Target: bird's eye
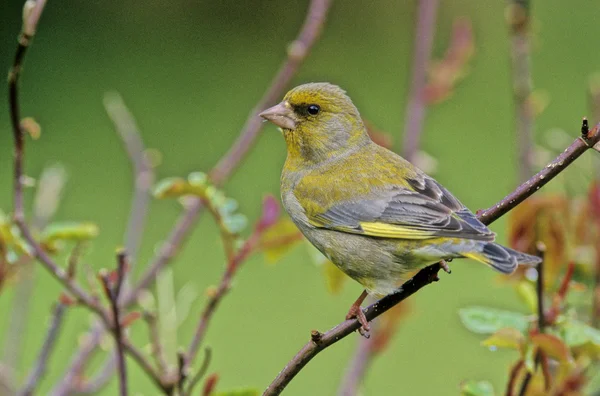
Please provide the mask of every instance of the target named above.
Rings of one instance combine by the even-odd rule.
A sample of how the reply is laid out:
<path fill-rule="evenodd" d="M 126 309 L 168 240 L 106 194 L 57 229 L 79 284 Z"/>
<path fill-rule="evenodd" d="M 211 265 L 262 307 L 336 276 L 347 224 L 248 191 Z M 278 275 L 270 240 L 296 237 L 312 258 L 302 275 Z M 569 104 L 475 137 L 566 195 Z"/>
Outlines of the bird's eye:
<path fill-rule="evenodd" d="M 320 111 L 320 106 L 314 104 L 307 106 L 307 111 L 309 115 L 316 116 Z"/>

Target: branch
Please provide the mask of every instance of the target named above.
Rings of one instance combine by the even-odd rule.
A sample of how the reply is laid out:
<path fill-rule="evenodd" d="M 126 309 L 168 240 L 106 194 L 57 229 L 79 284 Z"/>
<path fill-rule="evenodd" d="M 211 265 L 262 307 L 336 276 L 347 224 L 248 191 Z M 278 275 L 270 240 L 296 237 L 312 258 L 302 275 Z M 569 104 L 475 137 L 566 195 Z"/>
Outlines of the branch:
<path fill-rule="evenodd" d="M 319 36 L 331 3 L 331 0 L 312 0 L 309 6 L 307 17 L 297 37 L 292 43 L 288 52 L 288 57 L 272 81 L 270 86 L 251 112 L 238 138 L 231 148 L 210 172 L 211 179 L 216 186 L 223 184 L 240 163 L 253 144 L 263 124 L 258 114 L 279 97 L 306 57 Z M 132 292 L 124 296 L 123 305 L 128 306 L 134 302 L 139 291 L 148 287 L 155 280 L 156 276 L 164 266 L 168 264 L 188 234 L 202 208 L 201 200 L 195 200 L 180 217 L 160 252 L 149 265 Z"/>
<path fill-rule="evenodd" d="M 52 315 L 52 319 L 46 337 L 34 368 L 28 377 L 26 384 L 19 394 L 22 396 L 29 396 L 33 395 L 36 388 L 46 371 L 47 364 L 54 347 L 56 340 L 61 328 L 62 323 L 67 307 L 68 306 L 59 301 L 55 307 Z"/>
<path fill-rule="evenodd" d="M 192 378 L 185 393 L 183 393 L 187 396 L 191 396 L 193 391 L 195 387 L 199 382 L 207 371 L 211 360 L 212 354 L 212 350 L 209 348 L 205 348 L 205 354 L 204 359 L 200 368 L 197 372 Z"/>
<path fill-rule="evenodd" d="M 131 265 L 130 272 L 135 264 L 150 200 L 150 189 L 154 182 L 154 172 L 145 154 L 145 148 L 135 120 L 118 93 L 109 93 L 104 96 L 104 106 L 124 144 L 133 168 L 134 192 L 125 238 L 125 249 L 128 254 L 128 261 Z"/>
<path fill-rule="evenodd" d="M 511 52 L 513 87 L 513 92 L 515 104 L 516 128 L 519 156 L 519 171 L 520 181 L 527 180 L 533 173 L 534 166 L 533 149 L 533 140 L 534 118 L 530 101 L 533 88 L 532 85 L 529 32 L 530 22 L 530 0 L 510 0 L 507 17 L 511 35 Z"/>
<path fill-rule="evenodd" d="M 117 254 L 117 275 L 113 287 L 107 273 L 100 276 L 107 298 L 109 299 L 112 311 L 112 330 L 115 340 L 117 356 L 117 369 L 119 381 L 120 396 L 127 396 L 128 392 L 127 387 L 127 373 L 124 352 L 123 329 L 120 320 L 119 303 L 118 305 L 119 296 L 125 275 L 125 268 L 127 264 L 127 260 L 126 253 L 122 251 Z"/>
<path fill-rule="evenodd" d="M 220 302 L 230 288 L 232 280 L 243 262 L 254 252 L 260 241 L 262 234 L 275 222 L 279 215 L 279 207 L 275 199 L 271 196 L 267 196 L 263 201 L 263 208 L 261 217 L 250 236 L 233 256 L 229 260 L 225 271 L 217 289 L 210 298 L 203 311 L 194 336 L 192 341 L 186 354 L 186 369 L 194 361 L 213 315 Z"/>
<path fill-rule="evenodd" d="M 536 283 L 537 304 L 538 322 L 538 330 L 541 334 L 544 332 L 546 323 L 545 318 L 546 316 L 544 308 L 544 257 L 545 247 L 540 241 L 537 246 L 538 254 L 542 260 L 538 265 L 537 270 L 538 277 Z M 534 372 L 528 370 L 527 371 L 521 385 L 519 393 L 520 396 L 525 396 L 531 380 L 532 380 Z M 534 371 L 536 370 L 542 359 L 542 350 L 538 348 L 535 355 L 535 365 Z M 546 391 L 549 384 L 550 383 L 546 383 Z"/>
<path fill-rule="evenodd" d="M 32 258 L 24 257 L 25 261 L 17 266 L 19 280 L 15 289 L 6 338 L 4 344 L 3 362 L 12 367 L 18 367 L 22 354 L 22 338 L 24 334 L 24 329 L 27 328 L 29 307 L 35 284 L 35 266 Z M 44 169 L 38 181 L 34 202 L 32 225 L 36 231 L 41 232 L 45 227 L 58 208 L 67 173 L 61 166 L 55 165 Z M 3 251 L 0 247 L 0 256 Z"/>
<path fill-rule="evenodd" d="M 488 225 L 509 211 L 535 192 L 567 167 L 587 150 L 592 147 L 600 141 L 600 123 L 590 131 L 582 127 L 582 136 L 577 138 L 570 146 L 553 161 L 529 180 L 524 183 L 498 203 L 490 208 L 478 213 L 478 217 L 484 224 Z M 284 368 L 264 392 L 264 396 L 278 395 L 311 359 L 323 350 L 344 338 L 359 328 L 360 324 L 354 319 L 344 321 L 325 333 L 321 334 L 306 344 Z M 366 318 L 370 321 L 377 317 L 428 284 L 438 280 L 437 273 L 440 268 L 439 264 L 433 264 L 423 269 L 412 278 L 405 282 L 398 291 L 385 297 L 368 307 L 365 311 Z"/>
<path fill-rule="evenodd" d="M 257 115 L 271 105 L 282 96 L 283 91 L 289 83 L 301 64 L 307 56 L 320 35 L 329 9 L 331 4 L 331 0 L 311 0 L 305 20 L 297 37 L 288 47 L 287 58 L 271 82 L 269 87 L 251 112 L 238 138 L 233 145 L 212 171 L 209 178 L 216 184 L 221 184 L 226 180 L 248 152 L 263 126 L 262 119 Z"/>
<path fill-rule="evenodd" d="M 419 0 L 418 16 L 416 24 L 416 30 L 414 38 L 414 53 L 412 69 L 412 77 L 408 104 L 406 110 L 404 133 L 403 156 L 409 161 L 414 161 L 419 145 L 420 135 L 422 130 L 426 107 L 425 89 L 426 85 L 426 76 L 429 65 L 434 33 L 437 10 L 439 2 L 438 0 Z"/>
<path fill-rule="evenodd" d="M 340 396 L 354 396 L 359 394 L 359 387 L 375 354 L 373 346 L 374 337 L 367 338 L 365 337 L 360 337 L 354 354 L 342 381 L 338 394 Z M 379 326 L 379 322 L 374 322 L 371 327 L 371 335 L 378 331 Z"/>

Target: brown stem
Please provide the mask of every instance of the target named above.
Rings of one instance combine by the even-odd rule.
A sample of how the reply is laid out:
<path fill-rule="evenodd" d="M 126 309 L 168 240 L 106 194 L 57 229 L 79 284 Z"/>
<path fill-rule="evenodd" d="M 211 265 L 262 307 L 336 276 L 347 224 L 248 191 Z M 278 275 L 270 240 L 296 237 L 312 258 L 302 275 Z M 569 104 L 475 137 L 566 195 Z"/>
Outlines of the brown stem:
<path fill-rule="evenodd" d="M 525 364 L 523 360 L 521 359 L 513 366 L 510 372 L 508 384 L 507 382 L 507 388 L 505 394 L 507 396 L 513 396 L 514 392 L 514 388 L 516 384 L 516 381 L 520 372 L 523 368 Z"/>
<path fill-rule="evenodd" d="M 132 166 L 134 185 L 134 190 L 125 238 L 125 249 L 128 254 L 128 260 L 133 270 L 142 236 L 147 212 L 150 201 L 150 189 L 154 182 L 154 173 L 145 153 L 145 147 L 135 120 L 119 94 L 111 93 L 104 96 L 104 106 L 117 131 L 123 142 Z"/>
<path fill-rule="evenodd" d="M 408 104 L 406 110 L 404 133 L 403 156 L 409 161 L 414 161 L 420 142 L 420 136 L 422 131 L 424 118 L 427 105 L 425 95 L 426 80 L 428 71 L 435 27 L 436 18 L 439 0 L 420 0 L 418 7 L 418 14 L 414 39 L 414 52 L 412 70 L 412 77 Z"/>
<path fill-rule="evenodd" d="M 519 171 L 520 181 L 526 181 L 533 173 L 533 139 L 534 119 L 530 102 L 533 87 L 531 74 L 530 39 L 530 0 L 510 0 L 507 17 L 511 35 L 511 51 L 513 91 L 515 106 L 516 129 L 519 157 Z"/>
<path fill-rule="evenodd" d="M 55 307 L 52 315 L 52 319 L 45 339 L 34 368 L 30 374 L 23 389 L 20 391 L 19 395 L 24 396 L 29 396 L 34 394 L 35 390 L 45 373 L 49 358 L 54 348 L 55 343 L 61 328 L 62 323 L 67 307 L 64 303 L 58 302 Z"/>
<path fill-rule="evenodd" d="M 497 204 L 479 213 L 478 217 L 484 224 L 488 225 L 509 211 L 535 192 L 568 166 L 584 152 L 600 141 L 600 123 L 590 131 L 586 131 L 585 136 L 579 137 L 556 159 L 529 180 L 524 183 Z M 360 327 L 358 320 L 346 320 L 322 335 L 318 343 L 311 341 L 305 345 L 277 376 L 263 394 L 270 396 L 280 394 L 283 390 L 308 362 L 323 350 L 344 338 Z M 367 308 L 365 314 L 368 320 L 373 319 L 408 297 L 423 287 L 438 279 L 437 274 L 440 268 L 440 264 L 434 264 L 423 269 L 412 278 L 405 282 L 397 292 L 384 297 Z"/>
<path fill-rule="evenodd" d="M 211 360 L 212 354 L 212 350 L 209 348 L 205 348 L 205 355 L 202 364 L 200 368 L 190 381 L 187 389 L 185 393 L 184 392 L 185 396 L 191 396 L 193 391 L 195 387 L 200 381 L 203 377 L 207 371 Z"/>
<path fill-rule="evenodd" d="M 290 48 L 287 59 L 271 82 L 270 86 L 250 114 L 237 140 L 229 151 L 215 167 L 211 173 L 212 182 L 219 185 L 225 182 L 231 173 L 240 163 L 247 152 L 252 146 L 258 133 L 262 127 L 262 122 L 257 114 L 282 95 L 284 90 L 318 38 L 331 4 L 331 0 L 313 0 L 309 7 L 307 17 L 297 37 Z M 140 292 L 150 286 L 155 280 L 158 273 L 169 263 L 183 244 L 202 209 L 202 204 L 200 200 L 194 200 L 187 208 L 177 221 L 160 251 L 147 266 L 145 271 L 134 287 L 124 293 L 121 303 L 125 308 L 134 304 Z M 72 358 L 72 368 L 80 368 L 87 359 L 78 352 Z M 73 380 L 71 376 L 66 376 L 58 387 L 60 391 L 68 388 L 67 379 Z M 93 348 L 97 346 L 101 336 L 94 331 L 93 336 Z"/>
<path fill-rule="evenodd" d="M 373 347 L 374 337 L 367 338 L 365 337 L 359 337 L 356 349 L 346 372 L 342 381 L 338 392 L 338 396 L 354 396 L 359 394 L 359 387 L 365 376 L 368 368 L 375 354 Z M 375 334 L 378 329 L 378 323 L 376 322 L 371 324 L 371 334 Z"/>
<path fill-rule="evenodd" d="M 206 333 L 209 324 L 217 307 L 222 299 L 229 290 L 232 280 L 240 266 L 248 257 L 257 245 L 261 234 L 256 229 L 229 262 L 216 291 L 209 299 L 202 313 L 193 338 L 186 355 L 186 366 L 188 367 L 194 361 Z"/>
<path fill-rule="evenodd" d="M 260 100 L 252 110 L 238 138 L 210 174 L 211 180 L 216 184 L 222 184 L 231 174 L 250 149 L 263 126 L 262 119 L 257 115 L 274 103 L 282 94 L 285 88 L 291 80 L 317 40 L 322 30 L 332 0 L 311 0 L 305 21 L 297 37 L 288 47 L 287 58 L 284 62 Z"/>
<path fill-rule="evenodd" d="M 112 324 L 111 329 L 113 333 L 116 345 L 117 367 L 119 382 L 119 390 L 121 396 L 127 396 L 128 392 L 127 383 L 127 369 L 125 361 L 123 329 L 120 322 L 119 297 L 125 274 L 125 270 L 127 258 L 125 252 L 120 252 L 117 256 L 117 275 L 114 286 L 111 285 L 108 274 L 105 274 L 101 276 L 106 296 L 109 299 L 112 311 Z"/>
<path fill-rule="evenodd" d="M 538 277 L 536 282 L 536 286 L 538 319 L 538 330 L 541 334 L 544 332 L 546 323 L 545 318 L 546 317 L 544 307 L 544 254 L 545 248 L 542 243 L 538 243 L 537 250 L 538 248 L 538 254 L 542 259 L 537 268 Z M 534 373 L 541 361 L 542 357 L 542 353 L 541 349 L 537 349 L 535 356 L 534 372 L 527 371 L 521 385 L 519 395 L 523 396 L 527 394 L 527 390 Z"/>

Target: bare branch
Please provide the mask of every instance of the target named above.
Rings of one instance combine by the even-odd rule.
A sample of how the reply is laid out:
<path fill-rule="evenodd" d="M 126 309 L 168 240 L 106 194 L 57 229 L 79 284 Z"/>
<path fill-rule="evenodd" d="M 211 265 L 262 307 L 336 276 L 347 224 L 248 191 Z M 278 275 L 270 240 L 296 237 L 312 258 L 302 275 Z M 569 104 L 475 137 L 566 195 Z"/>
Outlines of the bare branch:
<path fill-rule="evenodd" d="M 229 262 L 221 280 L 214 294 L 210 296 L 209 300 L 202 313 L 193 338 L 186 355 L 186 366 L 190 366 L 191 362 L 193 362 L 197 354 L 211 319 L 217 307 L 224 296 L 229 290 L 232 280 L 240 266 L 248 257 L 252 253 L 259 241 L 261 233 L 256 230 L 246 241 Z"/>
<path fill-rule="evenodd" d="M 338 392 L 338 396 L 354 396 L 359 394 L 359 387 L 365 376 L 368 368 L 374 356 L 374 350 L 372 346 L 375 337 L 365 338 L 367 337 L 359 337 L 356 349 L 345 374 Z M 371 324 L 371 334 L 375 333 L 378 329 L 379 323 L 376 321 Z"/>
<path fill-rule="evenodd" d="M 113 122 L 117 131 L 123 142 L 133 168 L 134 188 L 134 195 L 132 199 L 131 208 L 125 238 L 125 249 L 128 253 L 128 260 L 133 269 L 135 264 L 142 236 L 150 199 L 150 191 L 155 179 L 153 170 L 145 154 L 145 148 L 135 120 L 118 93 L 109 93 L 104 96 L 104 105 L 107 113 Z"/>
<path fill-rule="evenodd" d="M 33 370 L 29 375 L 23 390 L 20 391 L 19 395 L 24 396 L 28 396 L 33 395 L 35 390 L 45 373 L 49 358 L 54 348 L 55 343 L 61 328 L 62 323 L 67 306 L 61 302 L 58 302 L 55 307 L 52 316 L 51 322 L 44 342 Z"/>
<path fill-rule="evenodd" d="M 283 91 L 297 71 L 321 33 L 327 14 L 331 4 L 331 0 L 311 0 L 305 20 L 297 38 L 289 45 L 286 59 L 261 99 L 252 110 L 237 140 L 209 175 L 215 184 L 221 184 L 226 180 L 248 152 L 263 125 L 262 119 L 257 115 L 282 96 Z"/>
<path fill-rule="evenodd" d="M 403 156 L 409 161 L 414 161 L 419 145 L 427 103 L 425 96 L 426 78 L 429 65 L 434 33 L 437 10 L 439 2 L 438 0 L 420 0 L 418 4 L 418 14 L 414 39 L 414 55 L 413 59 L 411 84 L 408 104 L 406 110 L 404 133 Z"/>
<path fill-rule="evenodd" d="M 478 217 L 484 224 L 488 225 L 509 211 L 542 187 L 559 173 L 565 169 L 588 149 L 592 147 L 600 141 L 600 124 L 597 124 L 591 131 L 585 130 L 584 135 L 578 138 L 562 153 L 553 161 L 529 180 L 522 184 L 517 189 L 491 208 L 478 212 Z M 265 396 L 278 395 L 311 359 L 323 350 L 344 338 L 356 330 L 361 326 L 356 319 L 344 321 L 320 336 L 317 341 L 312 340 L 306 344 L 284 368 L 264 392 Z M 405 282 L 397 292 L 384 297 L 370 306 L 365 311 L 365 316 L 370 321 L 377 317 L 425 286 L 437 280 L 437 273 L 440 268 L 439 264 L 434 264 L 423 269 L 412 278 Z"/>
<path fill-rule="evenodd" d="M 534 144 L 533 140 L 534 124 L 534 117 L 530 101 L 533 88 L 531 73 L 530 44 L 530 0 L 510 0 L 507 17 L 511 35 L 511 51 L 513 90 L 515 104 L 516 128 L 519 157 L 519 181 L 525 181 L 533 174 L 534 164 Z"/>
<path fill-rule="evenodd" d="M 107 273 L 100 275 L 104 287 L 105 293 L 110 302 L 112 310 L 112 330 L 115 340 L 117 355 L 117 369 L 119 380 L 119 388 L 121 396 L 127 396 L 128 392 L 127 383 L 127 370 L 125 361 L 123 335 L 123 329 L 120 320 L 120 316 L 118 300 L 124 277 L 127 258 L 125 252 L 119 252 L 117 255 L 117 275 L 113 286 Z"/>
<path fill-rule="evenodd" d="M 193 391 L 195 387 L 200 381 L 203 377 L 207 371 L 212 357 L 212 351 L 208 346 L 205 350 L 205 354 L 204 359 L 200 368 L 195 375 L 194 375 L 189 383 L 187 390 L 184 394 L 187 396 L 191 396 Z"/>

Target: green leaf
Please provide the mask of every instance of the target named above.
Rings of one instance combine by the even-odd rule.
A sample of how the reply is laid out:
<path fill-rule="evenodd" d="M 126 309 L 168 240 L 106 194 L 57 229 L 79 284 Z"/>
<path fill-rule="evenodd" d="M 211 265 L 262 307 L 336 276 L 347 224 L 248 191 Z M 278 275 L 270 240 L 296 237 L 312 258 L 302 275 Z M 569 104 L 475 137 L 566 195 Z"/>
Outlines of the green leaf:
<path fill-rule="evenodd" d="M 460 388 L 460 396 L 494 396 L 495 394 L 493 387 L 491 383 L 487 381 L 482 381 L 468 380 L 461 383 Z"/>
<path fill-rule="evenodd" d="M 79 241 L 89 240 L 96 237 L 99 231 L 97 226 L 93 223 L 87 222 L 56 222 L 47 227 L 42 236 L 43 243 L 47 244 L 51 244 L 56 241 L 62 240 Z"/>
<path fill-rule="evenodd" d="M 572 347 L 584 345 L 589 342 L 597 346 L 600 346 L 600 330 L 594 328 L 582 322 L 575 320 L 567 320 L 562 327 L 562 335 L 564 340 L 567 345 Z"/>
<path fill-rule="evenodd" d="M 469 330 L 475 333 L 482 334 L 492 334 L 503 328 L 511 327 L 518 330 L 522 333 L 526 332 L 529 326 L 529 320 L 526 315 L 516 312 L 495 309 L 493 308 L 473 306 L 459 310 L 459 316 L 464 326 Z"/>
<path fill-rule="evenodd" d="M 237 390 L 233 390 L 221 392 L 217 392 L 214 396 L 259 396 L 259 391 L 255 389 L 239 389 Z"/>

